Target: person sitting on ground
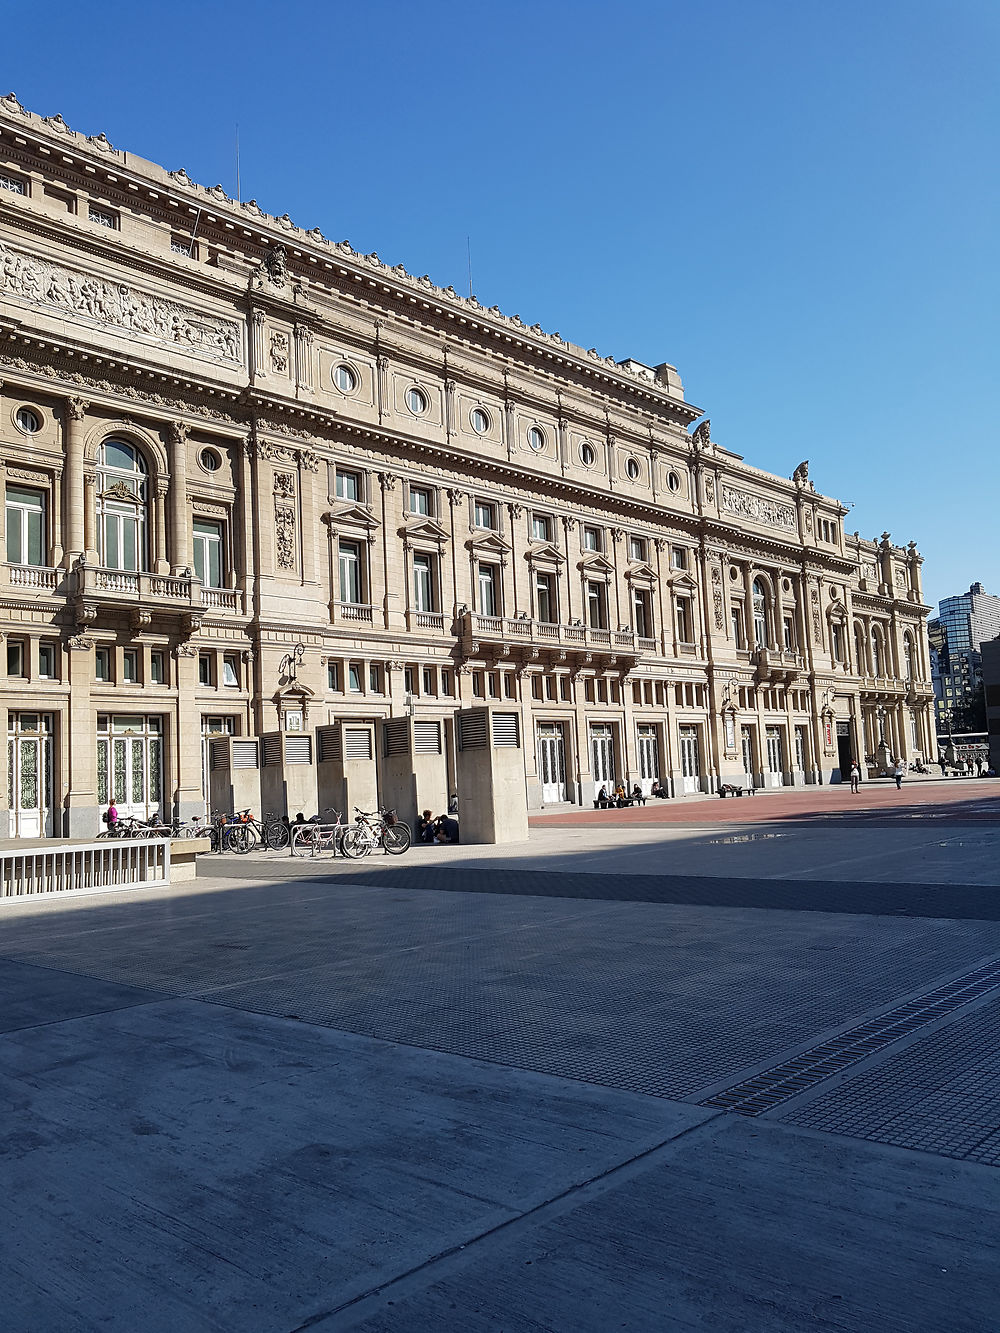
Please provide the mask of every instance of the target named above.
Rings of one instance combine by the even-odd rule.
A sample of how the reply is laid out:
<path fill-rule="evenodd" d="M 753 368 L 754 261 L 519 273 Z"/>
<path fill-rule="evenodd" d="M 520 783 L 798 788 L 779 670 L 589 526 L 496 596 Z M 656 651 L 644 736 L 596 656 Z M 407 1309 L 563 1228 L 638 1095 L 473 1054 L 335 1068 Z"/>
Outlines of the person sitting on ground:
<path fill-rule="evenodd" d="M 457 820 L 446 814 L 438 818 L 436 825 L 437 833 L 437 841 L 443 843 L 459 843 L 459 826 Z"/>
<path fill-rule="evenodd" d="M 453 815 L 457 815 L 459 811 L 459 798 L 457 793 L 452 793 L 449 799 L 448 806 L 448 814 Z"/>
<path fill-rule="evenodd" d="M 640 786 L 637 783 L 632 790 L 632 797 L 633 803 L 640 804 L 644 806 L 646 802 L 646 798 L 642 791 Z"/>
<path fill-rule="evenodd" d="M 667 793 L 659 779 L 654 780 L 654 781 L 650 791 L 650 796 L 662 799 L 667 799 Z"/>
<path fill-rule="evenodd" d="M 436 822 L 430 809 L 423 811 L 421 816 L 417 822 L 417 836 L 419 841 L 429 843 L 434 841 L 436 834 Z"/>

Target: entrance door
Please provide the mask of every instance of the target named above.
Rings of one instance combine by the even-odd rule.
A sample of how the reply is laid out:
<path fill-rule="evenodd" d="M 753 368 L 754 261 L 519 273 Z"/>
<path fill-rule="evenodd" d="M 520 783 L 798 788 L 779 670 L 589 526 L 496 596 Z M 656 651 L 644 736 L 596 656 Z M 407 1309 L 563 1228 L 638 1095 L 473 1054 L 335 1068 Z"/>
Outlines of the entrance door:
<path fill-rule="evenodd" d="M 753 728 L 749 726 L 742 726 L 741 731 L 741 742 L 742 758 L 747 781 L 751 786 L 755 785 L 755 776 L 756 768 L 754 756 L 754 741 Z"/>
<path fill-rule="evenodd" d="M 160 809 L 162 794 L 162 720 L 158 717 L 132 716 L 100 716 L 98 720 L 97 758 L 98 762 L 98 803 L 105 807 L 113 794 L 120 817 L 130 815 L 147 820 L 155 810 L 166 819 L 171 812 Z"/>
<path fill-rule="evenodd" d="M 659 778 L 658 738 L 656 725 L 642 724 L 637 727 L 637 751 L 642 792 L 648 795 L 655 779 Z"/>
<path fill-rule="evenodd" d="M 212 716 L 202 715 L 202 792 L 204 803 L 204 816 L 208 817 L 211 811 L 211 805 L 209 780 L 210 770 L 210 748 L 211 740 L 236 734 L 235 718 L 228 716 Z"/>
<path fill-rule="evenodd" d="M 601 786 L 606 786 L 610 795 L 615 785 L 615 764 L 613 730 L 611 724 L 592 724 L 590 729 L 592 756 L 592 766 L 595 799 Z"/>
<path fill-rule="evenodd" d="M 838 721 L 836 725 L 837 733 L 837 744 L 839 772 L 832 780 L 841 781 L 849 780 L 849 775 L 853 760 L 850 733 L 850 723 Z"/>
<path fill-rule="evenodd" d="M 780 727 L 767 727 L 766 732 L 767 770 L 767 782 L 769 787 L 780 787 L 783 782 L 783 747 Z"/>
<path fill-rule="evenodd" d="M 537 729 L 537 749 L 538 771 L 542 789 L 542 799 L 545 804 L 561 802 L 567 800 L 565 774 L 565 750 L 562 724 L 539 723 Z"/>
<path fill-rule="evenodd" d="M 698 729 L 694 725 L 680 726 L 679 734 L 682 775 L 682 789 L 685 794 L 699 791 L 700 762 L 698 736 Z"/>
<path fill-rule="evenodd" d="M 10 713 L 8 727 L 8 768 L 9 836 L 31 838 L 52 836 L 51 781 L 52 746 L 52 715 L 29 713 Z"/>

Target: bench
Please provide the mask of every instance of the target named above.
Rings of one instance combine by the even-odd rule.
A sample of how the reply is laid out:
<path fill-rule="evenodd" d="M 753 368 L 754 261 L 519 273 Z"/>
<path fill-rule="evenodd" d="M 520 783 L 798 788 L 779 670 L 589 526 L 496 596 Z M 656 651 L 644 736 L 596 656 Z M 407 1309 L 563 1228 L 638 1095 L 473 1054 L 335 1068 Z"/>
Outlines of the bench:
<path fill-rule="evenodd" d="M 593 802 L 593 809 L 605 809 L 622 808 L 626 806 L 631 806 L 635 803 L 631 797 L 627 797 L 620 801 L 612 799 L 603 802 L 596 799 Z"/>
<path fill-rule="evenodd" d="M 746 788 L 732 784 L 721 784 L 719 791 L 720 798 L 733 797 L 741 797 L 745 795 L 751 796 L 755 795 L 756 790 L 753 786 Z"/>

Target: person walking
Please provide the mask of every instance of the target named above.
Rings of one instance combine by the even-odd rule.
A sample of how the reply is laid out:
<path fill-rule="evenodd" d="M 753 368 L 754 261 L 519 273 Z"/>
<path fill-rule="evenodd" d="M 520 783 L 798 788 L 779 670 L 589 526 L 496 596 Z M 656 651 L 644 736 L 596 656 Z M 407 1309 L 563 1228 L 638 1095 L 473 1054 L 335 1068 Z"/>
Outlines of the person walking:
<path fill-rule="evenodd" d="M 902 760 L 897 760 L 893 771 L 893 775 L 897 786 L 897 790 L 900 790 L 905 770 Z"/>
<path fill-rule="evenodd" d="M 850 774 L 850 786 L 852 793 L 859 793 L 860 774 L 860 770 L 856 761 L 852 763 Z"/>

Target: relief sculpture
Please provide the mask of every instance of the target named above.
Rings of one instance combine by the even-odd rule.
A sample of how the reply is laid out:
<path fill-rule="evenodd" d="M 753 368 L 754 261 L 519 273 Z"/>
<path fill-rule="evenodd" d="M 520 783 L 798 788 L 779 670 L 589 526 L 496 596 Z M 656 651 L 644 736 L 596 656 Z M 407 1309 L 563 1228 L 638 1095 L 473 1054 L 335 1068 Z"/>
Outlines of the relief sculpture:
<path fill-rule="evenodd" d="M 178 346 L 187 353 L 219 360 L 241 361 L 239 329 L 235 323 L 204 315 L 122 283 L 109 283 L 21 253 L 0 241 L 0 293 L 35 304 L 56 306 L 61 313 L 85 323 L 115 326 L 152 341 Z"/>
<path fill-rule="evenodd" d="M 722 489 L 722 508 L 731 514 L 773 527 L 791 530 L 795 529 L 795 511 L 791 506 L 724 485 Z"/>

